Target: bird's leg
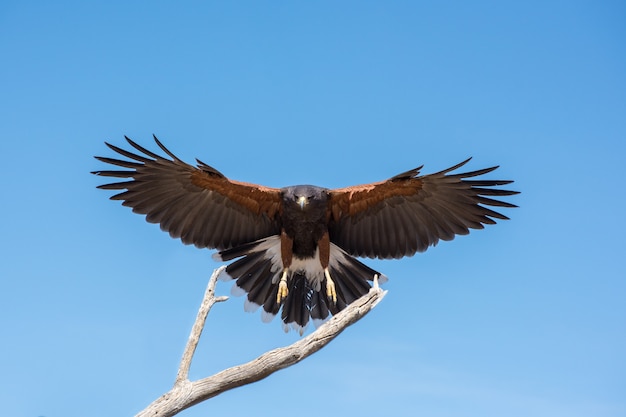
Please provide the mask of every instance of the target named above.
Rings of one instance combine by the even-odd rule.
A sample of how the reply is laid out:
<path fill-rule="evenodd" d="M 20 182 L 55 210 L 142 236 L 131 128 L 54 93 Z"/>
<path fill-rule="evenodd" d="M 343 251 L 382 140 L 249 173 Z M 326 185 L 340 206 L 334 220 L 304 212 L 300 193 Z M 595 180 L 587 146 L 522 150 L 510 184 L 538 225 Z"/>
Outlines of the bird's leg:
<path fill-rule="evenodd" d="M 337 299 L 336 289 L 335 284 L 330 275 L 329 269 L 330 251 L 330 238 L 327 230 L 322 236 L 318 242 L 319 256 L 320 262 L 323 269 L 326 280 L 326 292 L 327 296 L 331 299 L 333 303 L 336 303 Z"/>
<path fill-rule="evenodd" d="M 282 275 L 280 279 L 277 295 L 277 304 L 280 304 L 287 296 L 289 291 L 288 290 L 287 282 L 288 268 L 284 268 L 283 271 Z"/>
<path fill-rule="evenodd" d="M 292 262 L 293 252 L 293 239 L 288 236 L 284 229 L 282 230 L 280 235 L 281 247 L 281 255 L 283 267 L 283 272 L 280 279 L 277 295 L 277 304 L 279 304 L 287 297 L 288 293 L 287 279 L 290 266 Z"/>
<path fill-rule="evenodd" d="M 373 285 L 373 287 L 375 290 L 379 290 L 379 284 L 378 280 L 379 276 L 378 274 L 374 274 Z"/>
<path fill-rule="evenodd" d="M 328 268 L 324 268 L 324 274 L 326 278 L 326 293 L 328 297 L 332 299 L 333 303 L 336 303 L 337 299 L 335 284 L 330 275 L 329 269 Z"/>

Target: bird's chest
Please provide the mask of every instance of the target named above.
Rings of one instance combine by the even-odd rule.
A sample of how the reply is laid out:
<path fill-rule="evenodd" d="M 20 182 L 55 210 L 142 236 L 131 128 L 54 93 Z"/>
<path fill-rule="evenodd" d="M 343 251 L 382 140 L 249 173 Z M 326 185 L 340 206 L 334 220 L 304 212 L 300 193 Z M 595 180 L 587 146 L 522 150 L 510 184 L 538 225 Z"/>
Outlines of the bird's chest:
<path fill-rule="evenodd" d="M 302 258 L 314 256 L 318 241 L 327 230 L 327 225 L 325 219 L 325 213 L 318 213 L 314 211 L 299 211 L 284 217 L 283 222 L 283 229 L 288 236 L 293 240 L 293 254 Z"/>

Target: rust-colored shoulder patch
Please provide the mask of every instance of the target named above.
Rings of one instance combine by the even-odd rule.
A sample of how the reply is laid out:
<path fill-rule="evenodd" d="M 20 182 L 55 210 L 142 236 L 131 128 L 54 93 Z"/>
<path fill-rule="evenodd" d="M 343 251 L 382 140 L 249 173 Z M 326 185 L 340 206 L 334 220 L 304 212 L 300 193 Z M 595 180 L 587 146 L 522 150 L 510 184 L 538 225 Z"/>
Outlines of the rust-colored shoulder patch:
<path fill-rule="evenodd" d="M 279 189 L 259 185 L 236 181 L 229 180 L 224 177 L 210 175 L 200 170 L 192 171 L 191 178 L 191 182 L 197 186 L 220 194 L 249 210 L 256 215 L 265 214 L 271 219 L 276 217 L 280 210 L 281 201 Z"/>
<path fill-rule="evenodd" d="M 385 181 L 331 190 L 330 193 L 330 209 L 332 218 L 337 221 L 343 216 L 353 216 L 368 209 L 381 202 L 389 198 L 399 196 L 409 196 L 417 194 L 422 188 L 423 183 L 421 179 L 417 178 L 408 178 L 399 180 L 393 179 Z"/>

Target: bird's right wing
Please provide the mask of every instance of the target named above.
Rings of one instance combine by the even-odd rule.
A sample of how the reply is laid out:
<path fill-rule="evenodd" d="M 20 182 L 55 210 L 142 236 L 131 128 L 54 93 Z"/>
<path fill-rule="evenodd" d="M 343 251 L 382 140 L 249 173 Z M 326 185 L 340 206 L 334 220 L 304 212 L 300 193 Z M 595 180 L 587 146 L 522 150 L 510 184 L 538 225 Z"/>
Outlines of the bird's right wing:
<path fill-rule="evenodd" d="M 230 180 L 218 171 L 198 160 L 198 166 L 194 167 L 180 160 L 154 137 L 157 144 L 171 159 L 155 154 L 126 138 L 130 145 L 142 154 L 136 154 L 107 143 L 108 147 L 129 160 L 124 160 L 96 156 L 99 161 L 124 168 L 123 170 L 98 170 L 92 174 L 129 180 L 102 185 L 97 188 L 112 190 L 125 190 L 110 198 L 114 200 L 122 200 L 124 205 L 132 208 L 133 212 L 146 215 L 147 222 L 157 223 L 174 238 L 179 238 L 186 244 L 223 250 L 279 233 L 280 229 L 277 219 L 281 203 L 280 190 L 262 186 Z"/>

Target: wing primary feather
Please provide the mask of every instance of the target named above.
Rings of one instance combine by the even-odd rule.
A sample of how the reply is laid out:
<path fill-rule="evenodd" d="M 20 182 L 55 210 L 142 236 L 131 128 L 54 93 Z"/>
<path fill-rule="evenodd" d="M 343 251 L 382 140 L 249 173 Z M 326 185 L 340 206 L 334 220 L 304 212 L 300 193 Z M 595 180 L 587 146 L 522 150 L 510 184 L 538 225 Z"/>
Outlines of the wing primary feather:
<path fill-rule="evenodd" d="M 471 189 L 479 195 L 500 196 L 507 196 L 519 194 L 519 192 L 518 191 L 514 191 L 498 189 L 488 188 L 484 188 L 472 187 Z"/>
<path fill-rule="evenodd" d="M 475 197 L 475 198 L 479 204 L 485 204 L 485 205 L 502 207 L 511 208 L 517 208 L 518 206 L 511 203 L 479 196 Z"/>
<path fill-rule="evenodd" d="M 169 156 L 171 157 L 174 161 L 179 162 L 184 164 L 185 163 L 181 160 L 164 146 L 154 134 L 153 133 L 153 138 L 158 146 Z"/>
<path fill-rule="evenodd" d="M 435 176 L 444 175 L 449 172 L 453 171 L 463 166 L 469 162 L 472 158 L 473 157 L 470 157 L 465 160 L 453 166 L 438 172 L 431 174 L 427 175 L 430 176 Z"/>
<path fill-rule="evenodd" d="M 460 179 L 473 177 L 478 176 L 489 173 L 497 169 L 500 166 L 494 166 L 492 167 L 486 168 L 478 170 L 468 172 L 460 174 L 451 175 L 447 176 L 449 180 L 450 179 Z M 447 172 L 451 171 L 450 169 L 445 172 Z"/>
<path fill-rule="evenodd" d="M 153 160 L 137 154 L 130 152 L 111 144 L 107 142 L 104 143 L 109 147 L 109 148 L 118 153 L 131 159 L 132 159 L 145 163 L 150 162 L 154 161 Z"/>
<path fill-rule="evenodd" d="M 475 187 L 490 186 L 495 186 L 506 185 L 510 184 L 514 182 L 513 180 L 462 180 L 463 183 L 469 185 L 473 188 Z M 511 192 L 517 194 L 520 192 Z"/>
<path fill-rule="evenodd" d="M 511 220 L 506 216 L 502 214 L 492 210 L 485 207 L 481 207 L 482 213 L 486 216 L 503 220 Z M 491 225 L 496 223 L 492 221 Z"/>
<path fill-rule="evenodd" d="M 102 170 L 100 171 L 92 171 L 91 173 L 95 175 L 110 177 L 123 178 L 128 178 L 132 176 L 132 172 L 131 171 L 109 170 Z"/>
<path fill-rule="evenodd" d="M 126 136 L 125 137 L 125 138 L 131 146 L 156 160 L 161 160 L 164 158 L 163 157 L 141 146 Z"/>
<path fill-rule="evenodd" d="M 139 168 L 145 165 L 142 163 L 122 160 L 114 158 L 102 157 L 96 156 L 95 159 L 99 160 L 99 161 L 113 165 L 129 168 Z M 98 172 L 103 172 L 101 171 L 95 171 Z M 99 175 L 104 175 L 102 174 L 96 174 Z"/>
<path fill-rule="evenodd" d="M 128 185 L 134 183 L 134 181 L 124 181 L 126 182 L 121 182 L 98 185 L 96 188 L 106 190 L 114 190 L 127 189 Z M 113 199 L 114 196 L 110 198 Z"/>

